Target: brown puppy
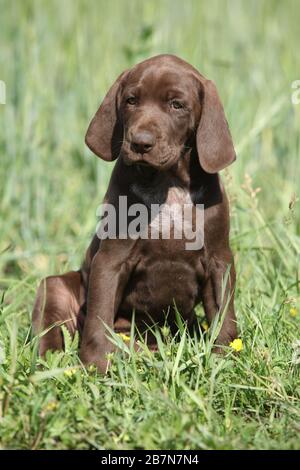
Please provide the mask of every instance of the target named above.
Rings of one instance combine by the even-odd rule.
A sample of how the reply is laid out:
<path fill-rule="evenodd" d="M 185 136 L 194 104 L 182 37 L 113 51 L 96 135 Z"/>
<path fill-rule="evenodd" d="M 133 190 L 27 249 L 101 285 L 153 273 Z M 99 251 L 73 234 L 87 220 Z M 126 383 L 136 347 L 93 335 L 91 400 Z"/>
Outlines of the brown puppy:
<path fill-rule="evenodd" d="M 108 363 L 105 355 L 114 348 L 108 337 L 105 324 L 116 331 L 128 331 L 133 310 L 139 331 L 151 323 L 163 324 L 167 316 L 172 332 L 175 328 L 174 303 L 189 325 L 193 325 L 195 319 L 194 308 L 202 300 L 209 324 L 217 313 L 226 308 L 225 318 L 216 343 L 220 345 L 228 344 L 236 335 L 236 323 L 233 301 L 235 274 L 232 254 L 229 245 L 229 225 L 228 202 L 217 173 L 235 160 L 235 153 L 222 105 L 215 86 L 184 61 L 172 55 L 161 55 L 145 61 L 122 73 L 109 91 L 88 128 L 85 142 L 95 154 L 107 161 L 117 160 L 104 201 L 113 205 L 118 216 L 121 210 L 118 196 L 127 196 L 128 204 L 141 203 L 148 207 L 153 203 L 159 204 L 175 202 L 181 206 L 188 200 L 194 205 L 204 203 L 204 245 L 196 250 L 186 250 L 184 239 L 135 239 L 122 237 L 118 226 L 116 239 L 94 236 L 80 271 L 46 278 L 39 287 L 33 313 L 33 325 L 35 333 L 51 328 L 40 339 L 40 353 L 44 354 L 47 349 L 63 349 L 63 337 L 59 326 L 51 326 L 64 321 L 72 335 L 78 328 L 81 335 L 80 357 L 85 364 L 95 363 L 100 371 L 106 371 Z M 230 272 L 228 282 L 224 284 L 225 273 Z"/>

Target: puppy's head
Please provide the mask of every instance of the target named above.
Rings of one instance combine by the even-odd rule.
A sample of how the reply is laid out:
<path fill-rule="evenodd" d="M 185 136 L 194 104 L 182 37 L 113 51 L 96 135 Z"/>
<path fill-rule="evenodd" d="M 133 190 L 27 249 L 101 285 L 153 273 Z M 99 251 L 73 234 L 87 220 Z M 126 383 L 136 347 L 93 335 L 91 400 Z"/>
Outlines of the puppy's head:
<path fill-rule="evenodd" d="M 147 165 L 159 170 L 166 170 L 172 167 L 191 146 L 196 146 L 201 166 L 207 173 L 216 173 L 235 160 L 235 152 L 222 105 L 215 86 L 212 82 L 207 80 L 191 66 L 175 56 L 161 55 L 145 61 L 122 73 L 110 89 L 89 126 L 86 136 L 86 143 L 93 152 L 105 160 L 110 161 L 120 157 L 127 165 L 138 164 Z"/>

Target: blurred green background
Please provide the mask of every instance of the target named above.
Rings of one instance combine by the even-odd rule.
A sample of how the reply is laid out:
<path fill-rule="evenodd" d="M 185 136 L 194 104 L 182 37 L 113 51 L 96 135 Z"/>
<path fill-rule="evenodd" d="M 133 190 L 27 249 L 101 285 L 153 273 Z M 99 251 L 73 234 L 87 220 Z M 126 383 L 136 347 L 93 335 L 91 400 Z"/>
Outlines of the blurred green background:
<path fill-rule="evenodd" d="M 300 105 L 292 104 L 292 83 L 300 78 L 300 0 L 0 0 L 0 79 L 6 82 L 6 105 L 0 105 L 0 448 L 158 448 L 169 449 L 276 448 L 299 449 L 300 405 L 299 333 L 300 329 L 299 210 L 300 154 Z M 96 225 L 96 210 L 106 189 L 113 164 L 104 163 L 85 148 L 84 137 L 89 122 L 106 92 L 120 72 L 143 59 L 159 53 L 173 53 L 188 61 L 216 83 L 223 101 L 238 155 L 236 163 L 222 173 L 231 203 L 231 242 L 237 266 L 236 306 L 239 334 L 244 346 L 240 354 L 234 355 L 230 349 L 224 360 L 210 354 L 208 334 L 198 343 L 182 335 L 179 345 L 172 337 L 157 355 L 139 354 L 117 359 L 106 378 L 82 369 L 77 354 L 77 344 L 65 338 L 66 352 L 51 354 L 44 360 L 37 356 L 37 338 L 31 339 L 31 311 L 36 288 L 41 277 L 79 267 Z"/>
<path fill-rule="evenodd" d="M 216 83 L 223 101 L 238 154 L 238 160 L 230 170 L 233 188 L 239 188 L 247 172 L 261 189 L 259 197 L 265 216 L 271 218 L 282 214 L 300 181 L 299 150 L 300 107 L 291 104 L 292 82 L 300 78 L 299 43 L 300 6 L 299 0 L 253 0 L 248 2 L 241 0 L 165 0 L 161 1 L 151 0 L 54 0 L 50 1 L 18 0 L 0 0 L 0 79 L 5 81 L 7 89 L 7 104 L 0 106 L 0 211 L 1 223 L 0 246 L 0 271 L 3 275 L 40 275 L 63 271 L 71 267 L 78 267 L 95 226 L 95 211 L 103 196 L 112 167 L 93 156 L 85 146 L 84 136 L 89 121 L 107 90 L 121 71 L 140 60 L 159 53 L 174 53 L 185 59 Z M 233 230 L 240 230 L 240 223 L 233 221 Z"/>

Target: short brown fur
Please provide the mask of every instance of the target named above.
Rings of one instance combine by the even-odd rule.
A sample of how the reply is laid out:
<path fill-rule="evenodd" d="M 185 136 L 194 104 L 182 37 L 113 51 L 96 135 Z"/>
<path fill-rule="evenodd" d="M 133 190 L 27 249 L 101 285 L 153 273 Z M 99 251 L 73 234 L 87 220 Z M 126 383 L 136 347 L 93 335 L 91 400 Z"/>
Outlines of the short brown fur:
<path fill-rule="evenodd" d="M 226 307 L 226 315 L 216 345 L 227 345 L 237 334 L 234 306 L 235 273 L 232 253 L 229 244 L 229 213 L 227 200 L 218 172 L 235 160 L 235 153 L 221 102 L 214 84 L 203 77 L 191 66 L 175 56 L 161 55 L 145 61 L 122 74 L 108 92 L 87 131 L 86 143 L 96 155 L 108 161 L 117 159 L 104 201 L 114 204 L 118 212 L 118 199 L 121 194 L 128 197 L 128 204 L 142 202 L 147 205 L 151 203 L 164 203 L 170 191 L 178 190 L 179 197 L 188 194 L 194 204 L 203 203 L 205 208 L 204 247 L 194 252 L 184 249 L 185 240 L 106 239 L 102 241 L 95 235 L 89 247 L 81 269 L 61 276 L 51 276 L 42 281 L 38 291 L 33 312 L 34 333 L 50 328 L 40 339 L 40 353 L 63 348 L 63 336 L 59 325 L 64 321 L 72 335 L 78 329 L 81 337 L 80 356 L 85 364 L 96 364 L 100 371 L 105 372 L 108 366 L 107 354 L 115 349 L 108 337 L 105 324 L 116 331 L 129 331 L 133 310 L 137 327 L 142 331 L 150 324 L 162 325 L 167 317 L 172 332 L 176 332 L 174 304 L 190 327 L 195 325 L 195 306 L 202 301 L 209 325 L 219 310 Z M 229 268 L 230 276 L 222 296 L 224 277 Z M 155 349 L 154 338 L 148 334 L 149 345 Z"/>

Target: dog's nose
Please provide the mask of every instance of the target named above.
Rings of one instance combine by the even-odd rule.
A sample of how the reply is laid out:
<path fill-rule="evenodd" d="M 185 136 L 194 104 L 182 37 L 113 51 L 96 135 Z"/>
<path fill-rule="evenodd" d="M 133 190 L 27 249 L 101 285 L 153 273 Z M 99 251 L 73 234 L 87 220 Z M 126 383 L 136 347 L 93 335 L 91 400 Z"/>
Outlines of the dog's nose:
<path fill-rule="evenodd" d="M 154 146 L 156 142 L 153 134 L 147 131 L 141 131 L 134 134 L 133 135 L 131 139 L 131 149 L 136 153 L 144 154 L 150 152 L 151 150 Z"/>

